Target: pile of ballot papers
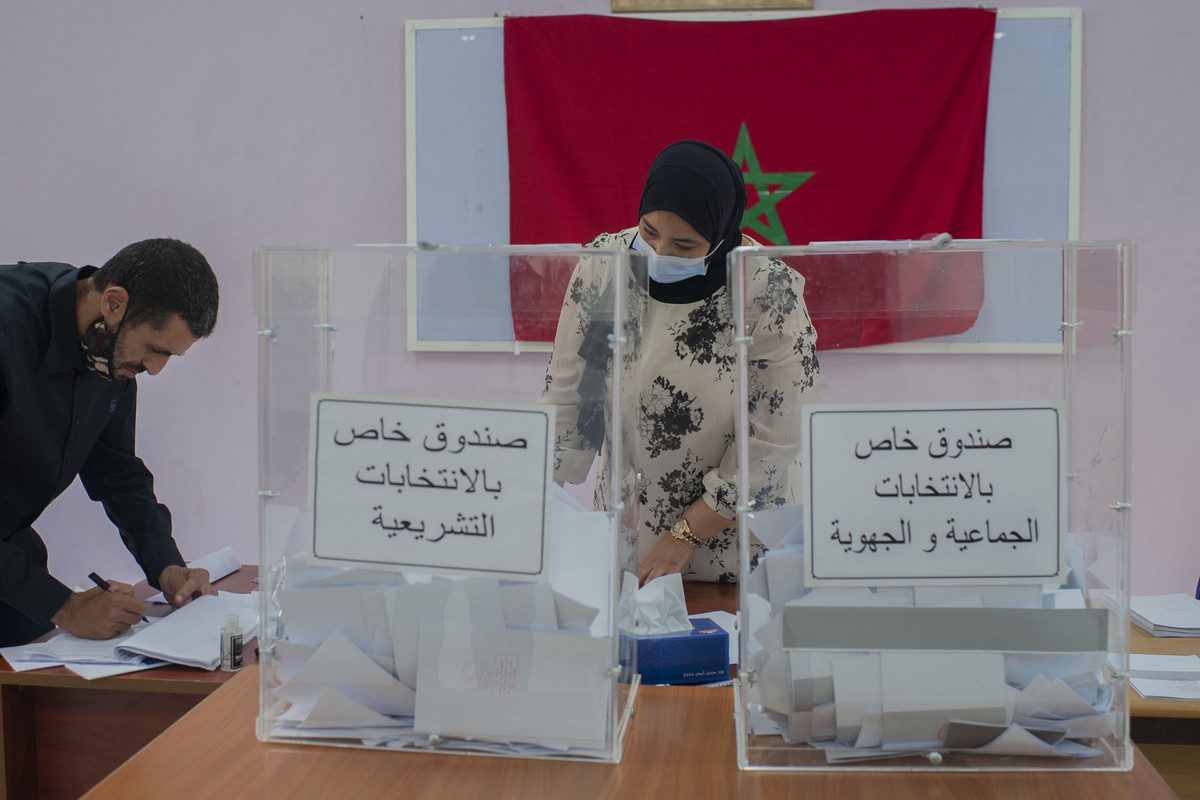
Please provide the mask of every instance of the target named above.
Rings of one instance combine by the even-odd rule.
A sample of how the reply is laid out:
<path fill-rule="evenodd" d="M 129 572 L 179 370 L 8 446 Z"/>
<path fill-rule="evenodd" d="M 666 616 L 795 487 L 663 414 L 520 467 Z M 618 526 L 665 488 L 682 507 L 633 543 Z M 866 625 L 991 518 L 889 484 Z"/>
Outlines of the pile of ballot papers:
<path fill-rule="evenodd" d="M 389 573 L 313 565 L 300 556 L 285 560 L 282 583 L 272 588 L 272 612 L 261 660 L 268 682 L 266 725 L 270 739 L 401 749 L 423 749 L 602 759 L 611 753 L 617 654 L 616 637 L 610 635 L 614 594 L 612 521 L 602 512 L 584 512 L 555 505 L 546 582 L 516 582 L 486 578 L 456 578 L 417 573 Z"/>
<path fill-rule="evenodd" d="M 747 634 L 743 668 L 755 676 L 748 689 L 749 726 L 755 736 L 780 737 L 786 744 L 821 751 L 826 763 L 845 763 L 930 753 L 1088 759 L 1102 754 L 1100 742 L 1120 729 L 1121 713 L 1114 705 L 1114 684 L 1103 664 L 1107 650 L 1107 611 L 1088 608 L 1078 588 L 1027 586 L 949 586 L 812 588 L 805 586 L 803 530 L 792 509 L 755 513 L 752 531 L 769 548 L 749 574 L 743 624 Z"/>
<path fill-rule="evenodd" d="M 1200 600 L 1186 594 L 1170 594 L 1166 595 L 1133 597 L 1130 601 L 1130 614 L 1133 622 L 1157 637 L 1200 637 Z"/>
<path fill-rule="evenodd" d="M 86 679 L 108 677 L 152 668 L 172 663 L 214 670 L 220 663 L 220 631 L 228 614 L 238 614 L 246 642 L 257 633 L 257 598 L 255 593 L 243 594 L 221 592 L 216 596 L 201 597 L 163 617 L 149 616 L 149 622 L 139 623 L 122 635 L 108 640 L 83 639 L 64 632 L 42 642 L 0 649 L 0 653 L 15 671 L 28 671 L 62 666 Z"/>

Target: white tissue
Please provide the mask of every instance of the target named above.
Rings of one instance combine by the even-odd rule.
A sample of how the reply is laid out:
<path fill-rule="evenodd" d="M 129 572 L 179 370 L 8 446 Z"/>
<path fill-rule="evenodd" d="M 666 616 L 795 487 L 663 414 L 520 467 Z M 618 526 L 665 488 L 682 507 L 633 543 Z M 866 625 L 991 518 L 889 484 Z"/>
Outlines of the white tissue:
<path fill-rule="evenodd" d="M 649 635 L 690 631 L 693 627 L 688 617 L 681 576 L 678 572 L 652 580 L 639 589 L 637 577 L 626 571 L 623 580 L 620 602 L 620 627 L 628 632 L 639 635 Z"/>

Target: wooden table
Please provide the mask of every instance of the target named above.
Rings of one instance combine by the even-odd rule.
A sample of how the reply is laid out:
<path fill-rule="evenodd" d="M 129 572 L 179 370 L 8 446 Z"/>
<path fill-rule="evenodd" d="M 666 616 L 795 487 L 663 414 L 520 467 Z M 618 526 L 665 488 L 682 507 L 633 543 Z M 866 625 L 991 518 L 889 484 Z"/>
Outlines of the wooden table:
<path fill-rule="evenodd" d="M 1180 700 L 1148 700 L 1142 698 L 1130 687 L 1131 736 L 1181 799 L 1200 798 L 1200 702 Z M 1176 655 L 1200 654 L 1200 638 L 1184 637 L 1156 637 L 1138 626 L 1130 624 L 1129 653 Z"/>
<path fill-rule="evenodd" d="M 1170 789 L 1139 752 L 1132 773 L 870 773 L 770 774 L 741 772 L 736 768 L 731 688 L 642 687 L 621 765 L 485 757 L 387 752 L 257 742 L 253 733 L 258 704 L 257 667 L 243 671 L 85 795 L 94 800 L 160 800 L 184 787 L 188 798 L 269 797 L 347 797 L 520 798 L 688 798 L 864 798 L 885 797 L 889 799 L 1038 797 L 1083 800 L 1134 797 L 1143 800 L 1174 797 Z"/>
<path fill-rule="evenodd" d="M 5 779 L 0 785 L 0 798 L 77 798 L 234 676 L 230 673 L 170 665 L 135 673 L 88 681 L 61 667 L 17 674 L 0 658 L 0 769 Z M 256 588 L 257 566 L 247 564 L 214 585 L 229 591 L 246 592 Z M 155 592 L 145 582 L 135 587 L 135 594 L 145 599 Z M 247 664 L 257 663 L 252 641 L 245 650 Z M 147 613 L 167 614 L 167 606 L 152 606 Z"/>

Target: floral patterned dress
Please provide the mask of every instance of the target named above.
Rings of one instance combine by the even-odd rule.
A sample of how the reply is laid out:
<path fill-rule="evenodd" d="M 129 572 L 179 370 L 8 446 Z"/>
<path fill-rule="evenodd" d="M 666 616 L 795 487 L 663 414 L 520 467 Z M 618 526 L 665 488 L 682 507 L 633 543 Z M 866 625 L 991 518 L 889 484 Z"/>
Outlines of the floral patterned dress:
<path fill-rule="evenodd" d="M 633 286 L 627 296 L 639 325 L 626 325 L 628 344 L 623 365 L 624 450 L 620 497 L 631 499 L 636 485 L 636 503 L 626 503 L 626 551 L 640 560 L 691 504 L 701 497 L 717 513 L 731 521 L 731 526 L 696 550 L 683 576 L 691 580 L 735 582 L 738 572 L 738 538 L 732 527 L 737 508 L 735 427 L 736 413 L 736 353 L 728 286 L 693 303 L 663 303 L 648 296 L 645 288 Z M 816 334 L 803 302 L 803 277 L 775 258 L 748 263 L 746 286 L 747 329 L 752 341 L 749 354 L 749 405 L 750 507 L 763 508 L 794 504 L 799 501 L 800 403 L 817 382 Z M 587 367 L 581 352 L 594 314 L 607 314 L 611 331 L 611 307 L 598 309 L 611 275 L 611 258 L 581 258 L 571 279 L 559 321 L 542 402 L 557 405 L 555 480 L 577 484 L 586 480 L 597 452 L 582 427 L 580 385 Z M 594 506 L 605 509 L 609 502 L 611 432 L 605 431 L 597 474 Z M 638 229 L 597 236 L 588 247 L 629 248 Z M 753 559 L 762 551 L 757 542 Z M 611 362 L 605 376 L 611 381 Z"/>

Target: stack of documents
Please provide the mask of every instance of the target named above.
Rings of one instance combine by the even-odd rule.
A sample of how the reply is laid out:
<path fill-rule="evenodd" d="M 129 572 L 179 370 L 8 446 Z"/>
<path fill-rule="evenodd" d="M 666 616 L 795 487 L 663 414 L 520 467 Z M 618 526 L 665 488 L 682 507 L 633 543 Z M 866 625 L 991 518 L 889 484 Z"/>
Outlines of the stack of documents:
<path fill-rule="evenodd" d="M 202 597 L 164 617 L 151 617 L 150 623 L 139 623 L 124 634 L 108 640 L 83 639 L 64 632 L 44 642 L 0 649 L 1 653 L 16 672 L 62 666 L 89 680 L 153 668 L 170 662 L 214 670 L 220 661 L 220 630 L 227 614 L 238 613 L 246 642 L 257 633 L 256 594 L 242 595 L 222 592 L 217 596 Z"/>
<path fill-rule="evenodd" d="M 1200 699 L 1200 657 L 1194 654 L 1181 656 L 1129 654 L 1129 682 L 1140 696 L 1147 699 Z"/>
<path fill-rule="evenodd" d="M 1186 594 L 1171 594 L 1167 595 L 1133 597 L 1130 602 L 1131 617 L 1136 624 L 1158 637 L 1200 637 L 1200 600 Z"/>
<path fill-rule="evenodd" d="M 220 632 L 228 615 L 237 613 L 243 633 L 243 643 L 257 635 L 257 607 L 254 593 L 243 595 L 223 592 L 216 596 L 203 596 L 194 600 L 153 624 L 143 626 L 116 645 L 116 652 L 121 655 L 163 661 L 210 670 L 215 670 L 220 663 Z"/>

